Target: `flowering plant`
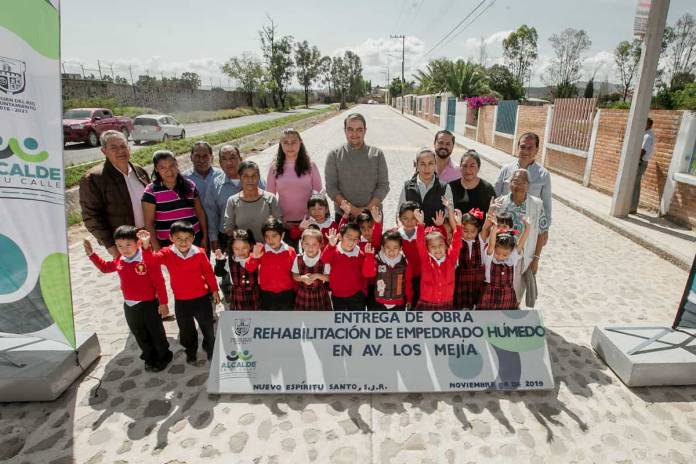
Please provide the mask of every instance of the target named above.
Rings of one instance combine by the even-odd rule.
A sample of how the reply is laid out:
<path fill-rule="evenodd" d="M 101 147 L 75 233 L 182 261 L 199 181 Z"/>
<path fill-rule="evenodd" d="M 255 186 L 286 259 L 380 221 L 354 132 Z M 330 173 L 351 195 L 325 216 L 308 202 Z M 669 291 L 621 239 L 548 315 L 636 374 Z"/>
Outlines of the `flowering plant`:
<path fill-rule="evenodd" d="M 466 97 L 465 100 L 469 108 L 475 108 L 473 109 L 479 108 L 486 105 L 497 105 L 498 101 L 495 97 L 489 96 L 477 96 L 473 97 Z"/>

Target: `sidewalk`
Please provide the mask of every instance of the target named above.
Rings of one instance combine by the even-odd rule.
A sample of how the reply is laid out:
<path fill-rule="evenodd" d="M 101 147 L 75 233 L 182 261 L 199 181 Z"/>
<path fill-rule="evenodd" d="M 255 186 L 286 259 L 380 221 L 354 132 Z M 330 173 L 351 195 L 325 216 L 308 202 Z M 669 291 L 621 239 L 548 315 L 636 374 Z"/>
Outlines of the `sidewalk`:
<path fill-rule="evenodd" d="M 584 186 L 559 174 L 552 173 L 552 189 L 554 199 L 579 212 L 635 242 L 666 260 L 687 271 L 691 268 L 696 250 L 696 231 L 676 225 L 646 210 L 639 210 L 638 214 L 630 215 L 626 218 L 616 218 L 609 214 L 612 198 L 609 196 Z M 484 160 L 499 168 L 514 161 L 515 157 L 490 146 L 482 144 L 466 137 L 462 134 L 456 133 L 457 143 L 468 149 L 475 149 Z M 408 119 L 434 133 L 441 129 L 437 125 L 408 114 L 402 114 Z"/>

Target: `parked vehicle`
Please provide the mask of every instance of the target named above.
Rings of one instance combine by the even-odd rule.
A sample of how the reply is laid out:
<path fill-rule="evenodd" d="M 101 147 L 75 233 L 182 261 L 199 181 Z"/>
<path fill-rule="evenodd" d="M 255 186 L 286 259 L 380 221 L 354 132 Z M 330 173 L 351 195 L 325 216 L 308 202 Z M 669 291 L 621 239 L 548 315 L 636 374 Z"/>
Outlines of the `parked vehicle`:
<path fill-rule="evenodd" d="M 71 142 L 87 142 L 90 146 L 95 147 L 99 145 L 99 137 L 105 130 L 116 130 L 122 132 L 128 140 L 133 129 L 133 122 L 130 117 L 114 116 L 111 110 L 103 108 L 77 108 L 65 111 L 63 118 L 63 125 L 64 143 Z"/>
<path fill-rule="evenodd" d="M 146 141 L 163 142 L 175 137 L 183 139 L 186 136 L 184 126 L 173 117 L 169 115 L 140 115 L 135 118 L 134 123 L 134 129 L 132 135 L 136 145 Z"/>

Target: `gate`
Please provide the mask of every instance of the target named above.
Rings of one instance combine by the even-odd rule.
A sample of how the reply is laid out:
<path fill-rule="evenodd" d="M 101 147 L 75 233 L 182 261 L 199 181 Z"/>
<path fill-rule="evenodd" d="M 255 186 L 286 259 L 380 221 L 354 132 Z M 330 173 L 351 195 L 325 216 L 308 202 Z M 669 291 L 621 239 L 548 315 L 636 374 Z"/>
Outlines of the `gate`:
<path fill-rule="evenodd" d="M 500 101 L 497 108 L 496 123 L 495 131 L 501 133 L 513 135 L 515 130 L 518 101 L 516 100 L 503 100 L 505 101 Z"/>
<path fill-rule="evenodd" d="M 456 105 L 456 101 L 457 101 L 456 97 L 449 97 L 447 101 L 447 114 L 446 129 L 453 133 L 455 125 Z"/>

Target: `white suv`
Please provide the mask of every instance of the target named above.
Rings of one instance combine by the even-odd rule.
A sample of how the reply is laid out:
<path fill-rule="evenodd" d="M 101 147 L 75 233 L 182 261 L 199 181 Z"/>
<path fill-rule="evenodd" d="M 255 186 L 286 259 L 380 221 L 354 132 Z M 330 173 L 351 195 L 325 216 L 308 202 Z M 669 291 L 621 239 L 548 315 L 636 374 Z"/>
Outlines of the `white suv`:
<path fill-rule="evenodd" d="M 184 126 L 173 117 L 169 115 L 141 115 L 135 118 L 133 131 L 131 135 L 133 140 L 137 144 L 147 141 L 164 142 L 171 138 L 177 137 L 182 139 L 185 138 L 185 131 Z"/>

